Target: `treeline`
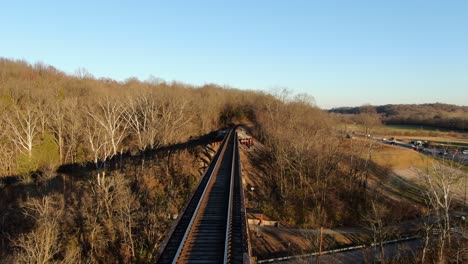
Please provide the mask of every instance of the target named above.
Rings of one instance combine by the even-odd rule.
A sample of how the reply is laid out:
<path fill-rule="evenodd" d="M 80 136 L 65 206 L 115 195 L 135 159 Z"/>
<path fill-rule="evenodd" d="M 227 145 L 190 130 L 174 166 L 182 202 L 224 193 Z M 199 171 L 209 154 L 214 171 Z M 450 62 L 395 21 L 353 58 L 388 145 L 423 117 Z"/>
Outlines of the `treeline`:
<path fill-rule="evenodd" d="M 329 112 L 343 114 L 351 114 L 355 115 L 359 114 L 372 112 L 377 113 L 382 121 L 387 124 L 399 124 L 423 126 L 428 126 L 436 128 L 441 128 L 454 130 L 467 131 L 468 129 L 468 106 L 461 106 L 438 103 L 432 104 L 408 104 L 373 106 L 368 105 L 357 107 L 343 107 L 331 109 Z"/>

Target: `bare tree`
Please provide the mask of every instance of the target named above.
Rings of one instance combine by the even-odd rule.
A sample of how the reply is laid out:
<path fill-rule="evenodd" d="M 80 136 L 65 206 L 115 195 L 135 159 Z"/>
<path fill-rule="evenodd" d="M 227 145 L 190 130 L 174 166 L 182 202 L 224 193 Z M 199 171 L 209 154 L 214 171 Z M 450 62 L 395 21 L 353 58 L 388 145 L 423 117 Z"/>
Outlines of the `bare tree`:
<path fill-rule="evenodd" d="M 385 250 L 384 243 L 392 232 L 386 227 L 384 221 L 385 215 L 388 210 L 377 202 L 377 197 L 373 197 L 370 202 L 370 207 L 367 213 L 363 217 L 364 221 L 367 225 L 366 228 L 369 229 L 372 236 L 372 243 L 380 248 L 379 255 L 380 263 L 385 263 Z"/>
<path fill-rule="evenodd" d="M 10 175 L 13 173 L 14 169 L 13 170 L 14 164 L 14 158 L 15 154 L 13 145 L 9 143 L 8 142 L 8 138 L 5 134 L 5 130 L 0 131 L 0 153 L 2 153 L 2 155 L 0 155 L 0 176 L 5 175 Z"/>
<path fill-rule="evenodd" d="M 101 185 L 101 175 L 103 180 L 105 180 L 105 174 L 106 164 L 107 160 L 111 155 L 110 143 L 105 132 L 104 132 L 102 128 L 96 121 L 91 118 L 86 118 L 86 128 L 87 139 L 90 148 L 93 154 L 93 160 L 95 165 L 97 176 L 97 181 L 98 185 Z"/>
<path fill-rule="evenodd" d="M 433 209 L 431 205 L 431 201 L 430 200 L 426 200 L 426 206 L 427 210 L 424 210 L 423 215 L 423 221 L 420 230 L 422 234 L 423 238 L 423 244 L 421 256 L 421 264 L 424 264 L 430 248 L 429 242 L 430 243 L 431 236 L 436 224 L 434 221 L 433 216 L 434 214 Z"/>
<path fill-rule="evenodd" d="M 62 102 L 54 102 L 49 108 L 52 110 L 48 112 L 48 124 L 50 129 L 54 135 L 55 141 L 58 147 L 60 164 L 64 164 L 65 154 L 65 136 L 67 127 L 66 120 L 66 113 Z"/>
<path fill-rule="evenodd" d="M 77 150 L 81 142 L 80 141 L 83 134 L 82 128 L 84 116 L 76 113 L 83 113 L 78 104 L 78 97 L 66 98 L 64 102 L 65 106 L 65 118 L 66 122 L 65 139 L 65 146 L 64 161 L 70 161 L 71 163 L 75 163 L 77 158 Z"/>
<path fill-rule="evenodd" d="M 444 253 L 447 245 L 451 246 L 451 231 L 450 212 L 455 193 L 455 186 L 459 183 L 463 176 L 463 172 L 455 162 L 450 161 L 448 162 L 433 162 L 432 167 L 426 169 L 422 174 L 428 186 L 426 196 L 429 207 L 434 213 L 434 221 L 438 231 L 438 259 L 439 263 L 443 263 L 445 257 Z"/>
<path fill-rule="evenodd" d="M 113 100 L 109 98 L 105 98 L 98 103 L 97 109 L 92 109 L 95 111 L 88 110 L 88 115 L 92 117 L 103 129 L 112 147 L 112 156 L 117 155 L 121 144 L 126 135 L 128 124 L 125 118 L 125 108 L 121 103 L 117 102 L 113 102 Z"/>
<path fill-rule="evenodd" d="M 75 70 L 75 76 L 81 79 L 90 79 L 95 77 L 90 73 L 89 72 L 86 68 L 81 67 Z"/>
<path fill-rule="evenodd" d="M 25 205 L 25 214 L 34 219 L 36 223 L 34 229 L 29 233 L 20 236 L 15 242 L 15 244 L 19 249 L 15 257 L 16 261 L 20 263 L 50 263 L 56 254 L 60 251 L 59 230 L 59 219 L 63 211 L 59 208 L 54 200 L 49 195 L 41 198 L 32 200 Z"/>
<path fill-rule="evenodd" d="M 188 112 L 188 102 L 185 100 L 176 100 L 176 98 L 171 97 L 162 101 L 158 106 L 158 111 L 157 115 L 158 119 L 157 125 L 159 140 L 162 144 L 166 145 L 173 142 L 179 137 L 177 136 L 183 133 L 181 131 L 184 126 L 190 122 L 191 116 Z"/>
<path fill-rule="evenodd" d="M 100 184 L 90 183 L 91 199 L 85 206 L 86 210 L 91 214 L 86 217 L 85 222 L 89 234 L 86 238 L 91 248 L 91 252 L 95 261 L 122 262 L 133 262 L 137 254 L 136 243 L 137 238 L 135 234 L 135 230 L 137 225 L 136 219 L 136 213 L 139 209 L 139 204 L 136 199 L 130 188 L 128 180 L 121 174 L 116 174 L 111 177 L 103 178 Z M 112 259 L 106 259 L 104 254 L 112 253 Z"/>
<path fill-rule="evenodd" d="M 147 114 L 146 107 L 146 103 L 148 99 L 144 95 L 136 98 L 130 97 L 127 102 L 126 113 L 125 111 L 125 116 L 129 125 L 130 131 L 131 129 L 132 134 L 136 136 L 138 149 L 141 151 L 145 150 L 149 143 L 147 142 L 145 137 L 149 130 L 148 125 L 148 120 L 149 118 Z"/>
<path fill-rule="evenodd" d="M 16 107 L 15 107 L 10 115 L 6 115 L 4 119 L 11 132 L 7 134 L 12 142 L 14 143 L 18 151 L 22 153 L 26 153 L 31 160 L 33 153 L 33 148 L 36 142 L 36 137 L 39 131 L 38 130 L 39 115 L 37 113 L 32 107 L 28 107 L 23 111 Z"/>
<path fill-rule="evenodd" d="M 368 179 L 368 178 L 370 174 L 370 164 L 372 161 L 372 156 L 373 152 L 375 149 L 375 145 L 376 145 L 374 140 L 367 140 L 366 152 L 366 156 L 364 161 L 363 174 L 365 176 L 364 179 L 361 179 L 360 184 L 362 185 L 360 186 L 364 188 L 365 191 L 367 189 Z"/>
<path fill-rule="evenodd" d="M 370 106 L 362 106 L 360 109 L 360 114 L 355 117 L 355 121 L 359 124 L 363 126 L 364 126 L 366 135 L 370 134 L 373 128 L 382 124 L 382 123 L 379 116 L 374 108 Z"/>
<path fill-rule="evenodd" d="M 49 110 L 47 101 L 41 100 L 36 104 L 37 108 L 37 114 L 39 122 L 39 128 L 40 136 L 43 137 L 47 131 L 48 124 L 49 120 L 48 110 Z"/>
<path fill-rule="evenodd" d="M 117 188 L 116 189 L 116 202 L 114 208 L 117 212 L 117 217 L 119 232 L 122 238 L 122 243 L 124 250 L 133 260 L 136 256 L 136 243 L 135 228 L 137 224 L 135 220 L 136 216 L 136 212 L 138 211 L 140 205 L 139 205 L 135 196 L 131 191 L 128 185 L 128 182 L 123 175 L 118 175 L 115 179 Z"/>

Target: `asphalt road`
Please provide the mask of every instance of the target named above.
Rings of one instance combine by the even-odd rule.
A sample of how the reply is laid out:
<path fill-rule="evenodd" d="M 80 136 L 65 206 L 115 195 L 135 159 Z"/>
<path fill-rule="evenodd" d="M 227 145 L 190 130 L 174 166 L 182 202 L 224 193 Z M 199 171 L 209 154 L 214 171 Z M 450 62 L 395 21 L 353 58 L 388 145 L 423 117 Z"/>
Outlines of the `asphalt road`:
<path fill-rule="evenodd" d="M 427 155 L 436 156 L 440 158 L 443 158 L 447 160 L 453 160 L 459 163 L 464 165 L 468 165 L 468 155 L 463 154 L 459 152 L 458 154 L 452 155 L 451 153 L 445 152 L 441 149 L 420 147 L 420 148 L 414 150 L 416 150 Z M 395 145 L 411 149 L 414 149 L 414 146 L 410 144 L 404 142 L 394 141 L 392 143 Z M 383 139 L 376 138 L 374 139 L 378 140 L 382 140 Z M 389 143 L 384 141 L 382 142 L 387 143 Z"/>

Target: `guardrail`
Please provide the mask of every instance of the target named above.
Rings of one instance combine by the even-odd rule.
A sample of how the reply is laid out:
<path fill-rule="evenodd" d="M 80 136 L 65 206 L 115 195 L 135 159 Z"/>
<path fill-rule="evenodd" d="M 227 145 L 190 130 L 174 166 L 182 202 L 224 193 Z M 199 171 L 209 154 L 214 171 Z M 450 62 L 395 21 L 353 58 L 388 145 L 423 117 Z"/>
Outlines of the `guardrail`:
<path fill-rule="evenodd" d="M 242 227 L 241 226 L 242 232 L 242 242 L 243 264 L 250 264 L 251 262 L 252 250 L 250 242 L 250 234 L 248 228 L 248 221 L 245 204 L 245 195 L 243 186 L 242 175 L 242 166 L 240 160 L 240 155 L 239 148 L 236 148 L 236 159 L 237 167 L 238 183 L 240 187 L 239 193 L 240 197 L 240 204 L 241 212 L 240 219 Z"/>
<path fill-rule="evenodd" d="M 367 248 L 374 247 L 380 245 L 377 243 L 373 243 L 369 245 L 361 245 L 343 248 L 325 251 L 320 252 L 316 252 L 308 254 L 299 255 L 283 257 L 270 259 L 260 260 L 256 262 L 260 264 L 263 263 L 272 263 L 278 261 L 297 259 L 322 255 L 326 255 L 343 252 L 350 251 Z M 395 243 L 412 240 L 421 239 L 420 237 L 416 236 L 411 236 L 413 237 L 408 237 L 400 239 L 386 241 L 381 244 L 385 244 L 384 245 Z"/>

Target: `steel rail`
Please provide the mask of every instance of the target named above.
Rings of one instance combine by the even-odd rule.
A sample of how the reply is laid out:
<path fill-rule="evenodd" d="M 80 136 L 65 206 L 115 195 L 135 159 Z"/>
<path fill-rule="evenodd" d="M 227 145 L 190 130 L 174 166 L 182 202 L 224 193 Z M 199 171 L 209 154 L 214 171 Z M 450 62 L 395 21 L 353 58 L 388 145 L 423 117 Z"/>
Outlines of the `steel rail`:
<path fill-rule="evenodd" d="M 168 263 L 162 259 L 171 239 L 182 220 L 184 216 L 189 208 L 192 200 L 197 198 L 195 197 L 199 188 L 200 188 L 205 180 L 205 186 L 201 195 L 198 201 L 197 206 L 192 215 L 189 224 L 191 224 L 196 213 L 200 205 L 200 203 L 213 176 L 217 171 L 217 169 L 227 147 L 230 137 L 232 131 L 224 137 L 220 148 L 211 162 L 194 191 L 187 204 L 173 226 L 170 231 L 169 234 L 165 240 L 161 245 L 162 249 L 156 259 L 156 263 Z M 172 264 L 176 260 L 181 248 L 180 245 L 183 245 L 182 241 L 183 242 L 187 235 L 187 230 L 191 230 L 189 228 L 185 228 L 186 231 L 183 238 L 173 259 Z M 209 176 L 205 175 L 209 172 Z M 208 180 L 204 179 L 208 176 Z"/>
<path fill-rule="evenodd" d="M 172 263 L 174 264 L 178 262 L 177 261 L 182 250 L 186 242 L 186 240 L 191 230 L 192 226 L 193 223 L 199 212 L 199 209 L 206 196 L 206 193 L 209 186 L 214 177 L 215 173 L 218 173 L 217 170 L 219 167 L 224 157 L 225 152 L 229 144 L 230 136 L 231 138 L 231 133 L 236 133 L 231 130 L 227 136 L 226 143 L 225 143 L 221 152 L 216 162 L 213 170 L 208 181 L 207 182 L 205 186 L 202 194 L 199 200 L 196 208 L 186 229 L 185 233 L 177 251 Z"/>
<path fill-rule="evenodd" d="M 229 248 L 231 236 L 232 220 L 232 210 L 234 199 L 234 181 L 236 177 L 235 176 L 236 157 L 237 141 L 237 137 L 235 133 L 234 136 L 233 148 L 232 153 L 233 151 L 231 170 L 230 184 L 229 191 L 229 201 L 226 219 L 227 222 L 226 227 L 225 238 L 224 259 L 223 263 L 227 263 L 228 262 L 229 252 Z"/>
<path fill-rule="evenodd" d="M 242 261 L 243 264 L 250 264 L 251 260 L 252 250 L 250 242 L 250 236 L 248 228 L 248 221 L 245 204 L 245 195 L 243 186 L 242 173 L 242 166 L 240 160 L 240 152 L 238 146 L 236 149 L 236 166 L 237 172 L 236 174 L 237 180 L 236 184 L 238 185 L 239 204 L 240 210 L 239 214 L 240 232 L 241 241 Z M 239 143 L 237 140 L 237 144 Z"/>

